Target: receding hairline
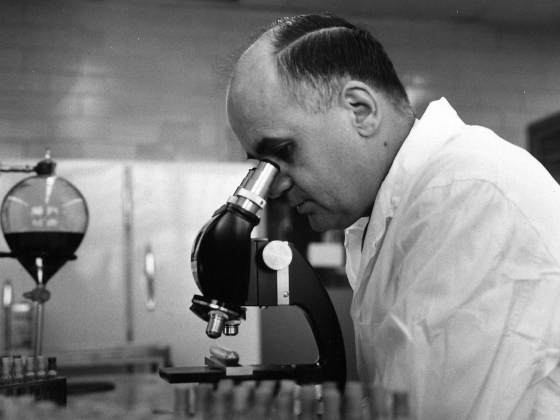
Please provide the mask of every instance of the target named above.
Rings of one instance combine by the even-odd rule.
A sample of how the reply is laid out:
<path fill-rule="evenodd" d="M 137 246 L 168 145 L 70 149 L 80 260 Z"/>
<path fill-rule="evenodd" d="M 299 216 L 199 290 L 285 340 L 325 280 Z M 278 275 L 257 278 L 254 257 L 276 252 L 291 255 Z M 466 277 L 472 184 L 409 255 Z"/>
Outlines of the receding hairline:
<path fill-rule="evenodd" d="M 284 85 L 274 54 L 273 39 L 273 34 L 270 32 L 275 28 L 271 28 L 265 32 L 244 50 L 233 67 L 227 89 L 227 97 L 229 102 L 231 96 L 231 92 L 246 85 L 250 85 L 254 86 L 255 75 L 262 74 L 262 78 L 273 75 L 280 85 Z M 256 70 L 257 66 L 261 66 L 265 61 L 271 68 L 265 72 L 261 69 L 255 72 L 251 72 L 253 66 Z M 288 98 L 290 95 L 286 95 Z"/>
<path fill-rule="evenodd" d="M 271 41 L 271 36 L 264 33 L 242 53 L 232 70 L 226 93 L 226 106 L 229 111 L 230 105 L 242 100 L 249 95 L 253 95 L 269 90 L 270 83 L 277 83 L 280 88 L 280 93 L 289 99 L 290 97 L 283 88 L 284 84 L 278 70 L 278 67 L 273 54 L 273 47 Z"/>
<path fill-rule="evenodd" d="M 392 102 L 394 107 L 404 114 L 414 115 L 408 98 L 404 101 L 392 95 L 388 91 L 360 78 L 354 78 L 350 73 L 342 74 L 332 78 L 328 83 L 320 83 L 319 87 L 310 80 L 293 78 L 289 71 L 285 71 L 280 63 L 281 57 L 309 37 L 328 33 L 358 30 L 373 36 L 367 27 L 356 26 L 352 28 L 344 26 L 331 26 L 317 29 L 306 33 L 287 44 L 280 47 L 276 45 L 277 37 L 284 28 L 279 20 L 261 30 L 260 33 L 253 34 L 253 40 L 241 53 L 232 69 L 228 86 L 228 97 L 232 86 L 236 81 L 240 67 L 252 51 L 261 46 L 265 52 L 264 57 L 270 63 L 278 82 L 285 87 L 285 96 L 298 104 L 304 109 L 311 112 L 323 112 L 331 108 L 332 103 L 345 84 L 352 80 L 356 80 L 365 83 L 371 88 L 383 95 Z"/>
<path fill-rule="evenodd" d="M 263 59 L 267 61 L 270 65 L 270 71 L 272 71 L 277 82 L 283 87 L 282 91 L 285 98 L 298 105 L 304 110 L 314 113 L 324 111 L 331 106 L 324 106 L 324 100 L 316 97 L 321 93 L 304 80 L 298 80 L 293 78 L 287 73 L 282 71 L 279 60 L 282 53 L 289 51 L 291 47 L 297 45 L 301 38 L 291 43 L 285 48 L 281 49 L 277 49 L 275 45 L 277 32 L 282 29 L 280 26 L 276 25 L 262 32 L 260 36 L 245 49 L 241 54 L 233 67 L 228 85 L 227 93 L 228 101 L 231 100 L 232 87 L 242 87 L 245 82 L 250 83 L 251 77 L 250 68 L 251 60 L 259 60 L 258 56 L 252 56 L 252 54 L 261 54 Z M 352 78 L 348 77 L 344 78 L 336 81 L 337 90 Z M 322 28 L 312 33 L 325 32 L 332 28 Z"/>
<path fill-rule="evenodd" d="M 275 28 L 270 28 L 270 29 L 261 34 L 258 38 L 247 47 L 243 50 L 235 62 L 230 76 L 230 85 L 236 77 L 243 62 L 247 61 L 249 56 L 254 50 L 262 45 L 264 49 L 268 46 L 271 54 L 266 54 L 270 60 L 273 60 L 273 43 L 273 38 L 272 34 L 268 34 Z"/>

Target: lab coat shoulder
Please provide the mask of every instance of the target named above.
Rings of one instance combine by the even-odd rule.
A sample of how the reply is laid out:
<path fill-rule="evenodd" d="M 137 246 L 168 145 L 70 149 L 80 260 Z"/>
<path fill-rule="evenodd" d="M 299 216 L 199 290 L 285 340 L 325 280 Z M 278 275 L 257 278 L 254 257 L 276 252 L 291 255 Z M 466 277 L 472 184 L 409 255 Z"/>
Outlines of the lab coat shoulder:
<path fill-rule="evenodd" d="M 458 286 L 451 278 L 471 279 L 468 283 L 473 288 L 477 279 L 488 287 L 501 285 L 513 281 L 542 280 L 546 278 L 560 279 L 558 236 L 549 232 L 560 231 L 560 188 L 541 165 L 524 151 L 498 138 L 490 130 L 467 126 L 465 131 L 443 147 L 419 172 L 396 212 L 387 235 L 393 251 L 393 258 L 405 278 L 422 279 L 421 273 L 431 266 L 437 267 L 437 272 L 427 277 L 446 279 L 443 284 Z"/>
<path fill-rule="evenodd" d="M 532 200 L 545 205 L 557 205 L 557 198 L 545 197 L 533 183 L 539 182 L 557 193 L 555 183 L 522 151 L 502 142 L 484 129 L 469 128 L 444 145 L 424 167 L 419 170 L 391 220 L 372 277 L 377 281 L 367 284 L 377 303 L 384 305 L 384 312 L 376 308 L 372 341 L 376 343 L 376 359 L 382 372 L 392 372 L 381 379 L 389 386 L 407 379 L 409 388 L 420 391 L 413 398 L 424 418 L 478 418 L 475 413 L 495 413 L 495 418 L 508 418 L 529 388 L 547 376 L 557 364 L 560 354 L 560 275 L 556 242 L 547 239 L 546 224 L 555 228 L 560 221 L 549 210 L 539 211 L 524 200 Z M 415 374 L 406 376 L 403 366 Z M 504 159 L 495 159 L 498 151 Z M 363 315 L 361 325 L 367 324 Z"/>
<path fill-rule="evenodd" d="M 560 235 L 555 234 L 560 231 L 560 185 L 536 159 L 525 150 L 500 138 L 492 131 L 482 127 L 465 125 L 440 148 L 415 175 L 411 177 L 414 181 L 409 185 L 413 190 L 411 196 L 438 186 L 452 190 L 464 188 L 462 194 L 472 194 L 468 204 L 472 212 L 476 211 L 476 205 L 484 202 L 485 196 L 468 185 L 477 182 L 486 185 L 488 191 L 492 190 L 495 198 L 500 195 L 503 202 L 517 209 L 519 218 L 540 236 L 543 244 L 548 248 L 553 258 L 560 262 Z"/>

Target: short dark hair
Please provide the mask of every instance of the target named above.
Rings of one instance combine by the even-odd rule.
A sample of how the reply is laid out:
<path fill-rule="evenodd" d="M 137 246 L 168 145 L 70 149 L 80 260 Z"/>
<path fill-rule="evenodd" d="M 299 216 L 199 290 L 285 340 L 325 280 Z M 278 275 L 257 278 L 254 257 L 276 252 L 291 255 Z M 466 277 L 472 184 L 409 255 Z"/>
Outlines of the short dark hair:
<path fill-rule="evenodd" d="M 342 18 L 325 13 L 282 18 L 265 28 L 272 37 L 271 43 L 277 62 L 279 75 L 289 88 L 289 92 L 298 103 L 307 110 L 320 112 L 329 109 L 343 85 L 349 78 L 363 82 L 386 95 L 397 109 L 406 114 L 412 115 L 412 109 L 405 89 L 398 77 L 391 61 L 382 45 L 367 29 L 351 23 Z"/>

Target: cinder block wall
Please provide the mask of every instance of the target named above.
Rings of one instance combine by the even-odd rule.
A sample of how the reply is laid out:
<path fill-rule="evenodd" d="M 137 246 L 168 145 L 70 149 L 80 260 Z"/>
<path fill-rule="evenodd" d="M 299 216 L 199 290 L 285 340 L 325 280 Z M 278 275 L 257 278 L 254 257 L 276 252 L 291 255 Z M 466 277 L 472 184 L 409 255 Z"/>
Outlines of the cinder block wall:
<path fill-rule="evenodd" d="M 160 0 L 108 0 L 104 1 L 56 0 L 45 2 L 30 0 L 4 0 L 0 6 L 0 160 L 7 161 L 11 158 L 38 159 L 49 146 L 55 158 L 191 160 L 225 161 L 242 159 L 244 155 L 227 126 L 224 107 L 225 80 L 219 71 L 228 55 L 242 40 L 250 29 L 292 12 L 253 10 L 230 4 Z M 468 23 L 371 20 L 367 22 L 387 47 L 420 115 L 430 100 L 445 96 L 466 122 L 488 126 L 513 143 L 525 146 L 527 124 L 560 110 L 560 38 L 557 34 L 504 30 Z"/>

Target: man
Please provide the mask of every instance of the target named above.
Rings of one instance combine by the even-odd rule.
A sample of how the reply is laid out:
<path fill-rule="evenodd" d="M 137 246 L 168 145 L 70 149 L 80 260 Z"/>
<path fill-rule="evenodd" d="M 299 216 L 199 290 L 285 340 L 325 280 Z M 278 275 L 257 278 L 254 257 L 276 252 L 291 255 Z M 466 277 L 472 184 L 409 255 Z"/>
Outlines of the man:
<path fill-rule="evenodd" d="M 366 31 L 331 15 L 312 15 L 280 20 L 266 30 L 242 55 L 233 71 L 227 98 L 229 123 L 250 158 L 271 160 L 279 166 L 280 172 L 271 196 L 285 195 L 289 204 L 307 216 L 314 230 L 346 229 L 347 273 L 354 295 L 351 312 L 354 323 L 360 376 L 364 382 L 408 392 L 413 413 L 418 420 L 485 419 L 559 419 L 560 415 L 560 247 L 560 187 L 527 152 L 500 139 L 488 129 L 465 125 L 444 98 L 431 104 L 419 121 L 414 118 L 406 93 L 381 45 Z"/>

